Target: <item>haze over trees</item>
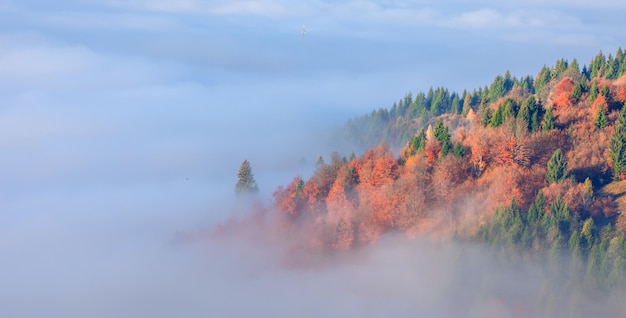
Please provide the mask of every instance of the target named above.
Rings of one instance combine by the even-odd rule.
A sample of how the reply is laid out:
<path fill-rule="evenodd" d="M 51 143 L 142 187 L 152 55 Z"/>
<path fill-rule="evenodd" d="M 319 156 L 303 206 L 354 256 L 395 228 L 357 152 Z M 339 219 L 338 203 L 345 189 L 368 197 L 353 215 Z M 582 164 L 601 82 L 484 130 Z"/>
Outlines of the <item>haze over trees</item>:
<path fill-rule="evenodd" d="M 514 77 L 508 72 L 495 78 L 492 84 L 470 92 L 452 93 L 443 88 L 431 89 L 426 93 L 408 94 L 389 109 L 381 109 L 349 122 L 345 129 L 358 145 L 378 144 L 358 156 L 343 157 L 335 152 L 327 164 L 321 156 L 310 179 L 296 177 L 287 185 L 274 191 L 275 231 L 292 241 L 291 258 L 300 264 L 314 262 L 317 255 L 333 254 L 370 245 L 386 233 L 401 233 L 409 237 L 421 235 L 480 243 L 490 247 L 493 252 L 522 260 L 536 260 L 547 263 L 550 274 L 581 290 L 594 287 L 608 292 L 622 289 L 626 280 L 626 216 L 621 213 L 626 207 L 626 67 L 626 59 L 620 48 L 614 58 L 600 53 L 582 71 L 577 61 L 558 60 L 553 67 L 544 66 L 536 76 Z M 547 294 L 558 297 L 560 290 L 547 290 Z M 562 295 L 574 297 L 575 288 Z"/>

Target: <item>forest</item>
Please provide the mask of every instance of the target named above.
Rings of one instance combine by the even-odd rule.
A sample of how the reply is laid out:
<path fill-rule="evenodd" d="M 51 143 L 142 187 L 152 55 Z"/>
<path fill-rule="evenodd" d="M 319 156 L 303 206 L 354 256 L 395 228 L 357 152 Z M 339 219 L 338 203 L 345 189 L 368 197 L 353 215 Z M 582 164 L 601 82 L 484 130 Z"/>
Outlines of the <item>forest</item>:
<path fill-rule="evenodd" d="M 552 66 L 545 66 L 534 76 L 516 78 L 508 72 L 497 76 L 491 84 L 470 92 L 453 93 L 442 87 L 404 96 L 389 109 L 381 109 L 348 122 L 342 133 L 356 145 L 369 148 L 361 154 L 344 156 L 334 152 L 327 161 L 320 155 L 312 175 L 308 180 L 296 175 L 287 185 L 275 189 L 272 207 L 257 206 L 252 216 L 220 225 L 215 235 L 233 230 L 244 224 L 252 224 L 272 233 L 273 238 L 289 242 L 289 250 L 284 261 L 290 266 L 309 266 L 326 256 L 339 254 L 373 244 L 385 234 L 400 234 L 409 238 L 426 236 L 432 239 L 471 242 L 485 246 L 497 256 L 510 261 L 530 260 L 545 263 L 550 274 L 564 279 L 570 287 L 576 286 L 609 292 L 623 289 L 626 275 L 626 205 L 626 56 L 621 47 L 615 54 L 606 56 L 601 52 L 582 68 L 577 61 L 559 60 Z M 240 173 L 252 179 L 249 163 L 245 162 L 246 171 Z"/>

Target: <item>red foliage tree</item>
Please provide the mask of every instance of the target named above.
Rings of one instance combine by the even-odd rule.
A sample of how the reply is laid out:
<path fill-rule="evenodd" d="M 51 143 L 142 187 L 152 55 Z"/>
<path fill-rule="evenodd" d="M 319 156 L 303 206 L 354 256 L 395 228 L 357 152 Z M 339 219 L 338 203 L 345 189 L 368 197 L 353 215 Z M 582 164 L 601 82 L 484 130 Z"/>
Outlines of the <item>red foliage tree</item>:
<path fill-rule="evenodd" d="M 565 78 L 557 84 L 554 90 L 553 95 L 554 96 L 553 100 L 553 104 L 556 109 L 573 106 L 570 97 L 572 93 L 574 87 L 574 83 L 570 78 Z"/>

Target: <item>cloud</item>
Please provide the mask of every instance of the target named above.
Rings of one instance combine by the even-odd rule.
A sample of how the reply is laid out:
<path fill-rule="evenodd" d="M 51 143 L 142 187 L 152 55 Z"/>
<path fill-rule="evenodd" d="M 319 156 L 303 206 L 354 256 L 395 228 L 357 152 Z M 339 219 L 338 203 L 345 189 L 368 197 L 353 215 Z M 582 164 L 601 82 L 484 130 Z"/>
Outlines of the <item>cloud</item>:
<path fill-rule="evenodd" d="M 478 10 L 464 12 L 460 14 L 444 20 L 440 25 L 462 29 L 466 28 L 475 29 L 487 29 L 485 28 L 500 30 L 507 28 L 521 30 L 530 29 L 534 30 L 555 28 L 560 29 L 570 29 L 581 26 L 579 20 L 571 16 L 555 13 L 543 11 L 513 11 L 508 13 L 504 13 L 493 8 L 485 8 Z"/>
<path fill-rule="evenodd" d="M 109 4 L 115 7 L 124 8 L 131 8 L 135 10 L 142 10 L 173 13 L 203 14 L 224 15 L 247 15 L 269 17 L 282 17 L 290 15 L 289 6 L 275 1 L 215 1 L 211 2 L 191 0 L 173 2 L 160 0 L 152 1 L 136 0 L 134 1 L 110 1 Z"/>

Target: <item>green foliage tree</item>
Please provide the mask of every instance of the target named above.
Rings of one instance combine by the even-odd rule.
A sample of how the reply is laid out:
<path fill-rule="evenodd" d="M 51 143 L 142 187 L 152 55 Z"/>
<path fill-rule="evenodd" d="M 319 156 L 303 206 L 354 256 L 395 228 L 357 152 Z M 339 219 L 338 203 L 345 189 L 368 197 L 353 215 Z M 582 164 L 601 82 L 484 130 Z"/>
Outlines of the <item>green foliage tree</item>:
<path fill-rule="evenodd" d="M 248 160 L 244 160 L 241 165 L 237 175 L 238 177 L 238 181 L 235 188 L 237 195 L 252 194 L 258 192 L 258 187 L 254 178 L 252 171 L 251 166 Z"/>
<path fill-rule="evenodd" d="M 571 219 L 571 215 L 569 209 L 569 208 L 560 194 L 553 202 L 550 207 L 550 211 L 554 217 L 560 232 L 564 233 L 568 231 Z"/>
<path fill-rule="evenodd" d="M 593 80 L 591 86 L 589 90 L 589 102 L 593 103 L 599 94 L 599 90 L 598 86 L 597 81 Z"/>
<path fill-rule="evenodd" d="M 606 58 L 602 52 L 601 50 L 595 57 L 594 57 L 589 66 L 590 79 L 591 78 L 593 78 L 597 76 L 601 76 L 604 74 L 605 70 Z"/>
<path fill-rule="evenodd" d="M 550 106 L 549 108 L 547 108 L 543 118 L 542 125 L 543 131 L 549 131 L 555 129 L 555 120 L 552 109 Z"/>
<path fill-rule="evenodd" d="M 413 155 L 421 151 L 424 149 L 426 142 L 426 134 L 424 129 L 421 129 L 419 133 L 413 136 L 409 144 L 410 153 L 408 154 Z"/>
<path fill-rule="evenodd" d="M 485 127 L 490 124 L 492 119 L 493 113 L 491 107 L 488 105 L 482 105 L 480 109 L 479 114 L 481 120 L 481 124 Z"/>
<path fill-rule="evenodd" d="M 535 200 L 529 208 L 527 215 L 527 221 L 531 224 L 537 223 L 541 220 L 546 204 L 546 200 L 544 196 L 542 191 L 539 191 L 536 196 Z"/>
<path fill-rule="evenodd" d="M 582 243 L 588 248 L 591 248 L 594 242 L 593 238 L 594 236 L 595 226 L 594 222 L 592 218 L 588 218 L 583 224 L 581 232 Z"/>
<path fill-rule="evenodd" d="M 548 67 L 544 65 L 534 82 L 535 92 L 539 92 L 544 85 L 550 81 L 551 76 L 551 72 L 549 68 Z"/>
<path fill-rule="evenodd" d="M 466 153 L 465 149 L 460 141 L 459 141 L 454 145 L 453 150 L 453 155 L 458 158 L 464 157 Z"/>
<path fill-rule="evenodd" d="M 489 125 L 493 128 L 498 127 L 504 122 L 504 107 L 502 106 L 500 106 L 493 115 L 492 117 Z"/>
<path fill-rule="evenodd" d="M 626 172 L 626 107 L 622 107 L 622 109 L 619 114 L 617 122 L 615 125 L 615 131 L 613 135 L 610 140 L 609 147 L 609 155 L 611 163 L 613 167 L 614 178 L 617 179 L 621 178 Z"/>
<path fill-rule="evenodd" d="M 534 96 L 530 96 L 525 100 L 522 103 L 517 115 L 517 117 L 522 119 L 527 125 L 528 130 L 532 132 L 536 131 L 536 130 L 539 125 L 538 119 L 539 117 L 539 108 L 537 104 Z"/>
<path fill-rule="evenodd" d="M 495 102 L 498 98 L 502 97 L 506 94 L 507 90 L 505 79 L 500 75 L 498 75 L 492 83 L 489 90 L 490 98 L 491 102 Z"/>
<path fill-rule="evenodd" d="M 585 84 L 581 81 L 577 81 L 579 82 L 576 82 L 573 88 L 571 95 L 572 98 L 576 100 L 579 100 L 582 95 L 583 91 L 584 93 Z"/>
<path fill-rule="evenodd" d="M 433 129 L 433 134 L 436 139 L 440 142 L 441 148 L 441 152 L 442 156 L 446 156 L 451 148 L 451 137 L 448 131 L 448 127 L 444 125 L 441 118 L 439 118 L 436 123 Z"/>
<path fill-rule="evenodd" d="M 548 162 L 547 169 L 547 181 L 551 183 L 556 182 L 560 182 L 564 180 L 566 176 L 567 170 L 567 162 L 563 155 L 563 154 L 560 148 L 555 151 L 551 157 Z"/>
<path fill-rule="evenodd" d="M 604 103 L 603 105 L 599 105 L 598 110 L 595 121 L 596 126 L 601 129 L 602 129 L 608 126 L 608 121 Z"/>

